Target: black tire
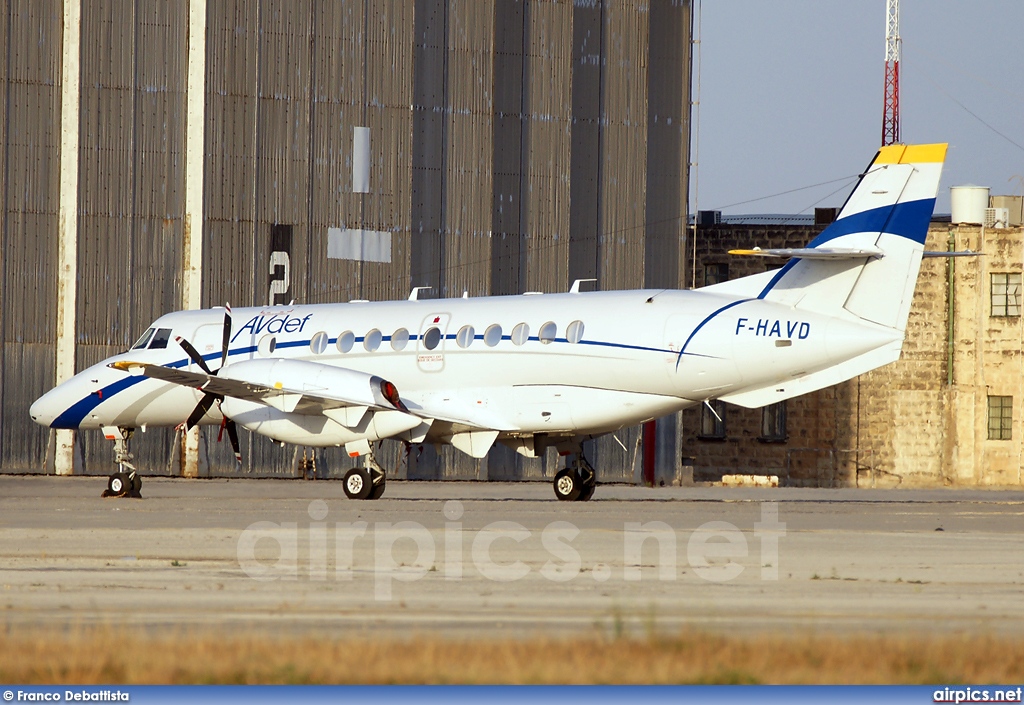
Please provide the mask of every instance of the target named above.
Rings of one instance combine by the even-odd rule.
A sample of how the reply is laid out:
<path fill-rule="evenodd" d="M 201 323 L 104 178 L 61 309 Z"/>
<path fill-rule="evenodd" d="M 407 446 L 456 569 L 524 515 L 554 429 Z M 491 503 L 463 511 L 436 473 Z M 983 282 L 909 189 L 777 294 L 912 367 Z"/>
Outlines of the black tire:
<path fill-rule="evenodd" d="M 113 496 L 124 496 L 131 490 L 131 482 L 127 473 L 121 472 L 116 472 L 109 477 L 108 482 L 108 492 Z"/>
<path fill-rule="evenodd" d="M 554 491 L 557 498 L 562 501 L 576 501 L 580 496 L 582 489 L 579 479 L 574 469 L 566 468 L 557 473 L 554 479 L 553 484 Z"/>
<path fill-rule="evenodd" d="M 361 500 L 369 498 L 373 488 L 369 473 L 363 468 L 352 468 L 345 476 L 343 484 L 345 493 L 348 498 Z"/>
<path fill-rule="evenodd" d="M 596 483 L 591 483 L 584 485 L 578 498 L 578 501 L 588 501 L 592 498 L 596 488 Z"/>
<path fill-rule="evenodd" d="M 372 487 L 372 489 L 368 498 L 372 500 L 376 500 L 380 498 L 384 494 L 386 485 L 386 481 L 382 477 L 380 482 Z"/>
<path fill-rule="evenodd" d="M 133 497 L 141 497 L 142 478 L 136 471 L 131 477 L 130 488 L 130 492 Z"/>

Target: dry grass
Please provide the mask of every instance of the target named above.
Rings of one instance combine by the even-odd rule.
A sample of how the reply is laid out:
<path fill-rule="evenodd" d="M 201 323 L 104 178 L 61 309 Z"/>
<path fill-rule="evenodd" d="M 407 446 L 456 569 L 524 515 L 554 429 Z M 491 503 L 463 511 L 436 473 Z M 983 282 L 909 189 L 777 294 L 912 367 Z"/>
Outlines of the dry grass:
<path fill-rule="evenodd" d="M 0 682 L 35 684 L 143 684 L 528 683 L 665 683 L 999 683 L 1024 681 L 1024 640 L 971 635 L 736 637 L 689 633 L 670 638 L 628 639 L 591 638 L 457 641 L 432 638 L 401 640 L 282 637 L 260 632 L 230 635 L 201 632 L 148 636 L 143 632 L 108 628 L 80 629 L 72 632 L 12 630 L 0 637 Z"/>

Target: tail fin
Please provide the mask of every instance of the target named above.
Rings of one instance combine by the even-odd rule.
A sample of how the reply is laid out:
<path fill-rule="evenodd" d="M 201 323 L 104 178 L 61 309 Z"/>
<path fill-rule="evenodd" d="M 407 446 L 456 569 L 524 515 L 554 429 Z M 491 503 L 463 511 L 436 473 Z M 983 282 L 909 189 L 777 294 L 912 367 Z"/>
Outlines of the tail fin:
<path fill-rule="evenodd" d="M 900 331 L 905 330 L 947 146 L 943 144 L 894 145 L 881 148 L 847 200 L 837 219 L 804 249 L 791 251 L 745 252 L 751 254 L 775 253 L 794 257 L 781 269 L 706 288 L 711 291 L 754 297 L 824 314 L 868 321 Z"/>

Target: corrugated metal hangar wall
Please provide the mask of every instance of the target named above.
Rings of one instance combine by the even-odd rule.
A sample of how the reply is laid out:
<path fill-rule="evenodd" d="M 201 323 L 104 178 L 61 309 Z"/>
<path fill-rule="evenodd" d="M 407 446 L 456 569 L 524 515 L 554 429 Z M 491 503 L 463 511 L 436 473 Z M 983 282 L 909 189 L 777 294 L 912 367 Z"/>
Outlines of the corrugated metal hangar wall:
<path fill-rule="evenodd" d="M 110 447 L 96 432 L 61 438 L 29 421 L 27 406 L 59 379 L 124 349 L 161 313 L 199 306 L 405 298 L 412 286 L 430 286 L 439 297 L 565 290 L 577 278 L 596 278 L 601 289 L 682 285 L 684 277 L 688 154 L 691 15 L 688 0 L 332 0 L 3 0 L 0 24 L 0 202 L 2 209 L 0 396 L 0 467 L 7 472 L 52 472 L 72 457 L 75 472 L 109 473 Z M 398 444 L 384 450 L 386 464 L 417 477 L 550 477 L 555 459 L 526 460 L 500 447 L 482 462 L 450 450 L 414 449 L 407 463 Z M 147 474 L 182 473 L 182 444 L 172 431 L 152 429 L 132 439 L 137 465 Z M 604 479 L 632 478 L 637 466 L 638 429 L 596 443 L 590 452 Z M 305 452 L 245 437 L 246 473 L 292 475 Z M 207 429 L 200 439 L 198 474 L 231 475 L 236 470 L 229 450 Z M 352 465 L 342 452 L 317 451 L 318 472 L 333 474 Z M 677 463 L 674 425 L 667 423 L 658 462 Z"/>

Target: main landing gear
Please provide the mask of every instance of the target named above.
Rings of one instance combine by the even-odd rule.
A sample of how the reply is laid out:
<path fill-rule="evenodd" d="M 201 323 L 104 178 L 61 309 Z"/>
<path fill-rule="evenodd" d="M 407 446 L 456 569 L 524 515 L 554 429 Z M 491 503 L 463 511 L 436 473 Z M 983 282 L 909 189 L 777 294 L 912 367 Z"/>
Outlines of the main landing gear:
<path fill-rule="evenodd" d="M 384 494 L 386 482 L 386 473 L 384 468 L 378 464 L 372 452 L 364 456 L 365 460 L 364 467 L 358 467 L 351 469 L 344 477 L 344 489 L 346 496 L 352 499 L 369 499 L 374 500 L 378 499 Z"/>
<path fill-rule="evenodd" d="M 128 442 L 134 432 L 133 428 L 119 427 L 115 429 L 104 429 L 106 437 L 114 441 L 114 450 L 115 460 L 119 469 L 109 477 L 107 489 L 103 491 L 102 497 L 121 497 L 142 498 L 140 493 L 142 484 L 141 477 L 131 462 L 133 456 L 129 451 Z"/>
<path fill-rule="evenodd" d="M 556 474 L 553 483 L 554 491 L 557 498 L 562 501 L 587 501 L 591 499 L 596 487 L 596 472 L 581 452 L 575 454 L 573 463 Z"/>

